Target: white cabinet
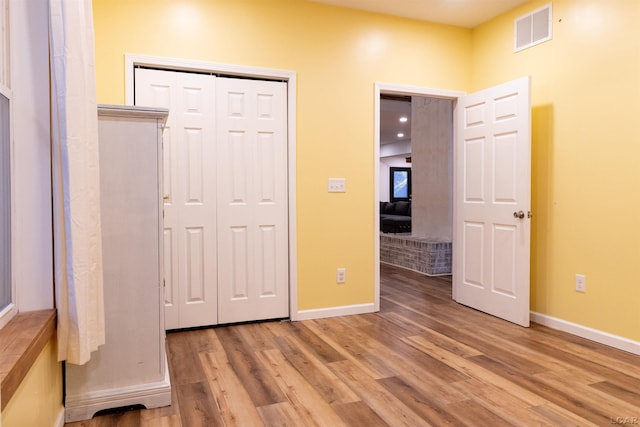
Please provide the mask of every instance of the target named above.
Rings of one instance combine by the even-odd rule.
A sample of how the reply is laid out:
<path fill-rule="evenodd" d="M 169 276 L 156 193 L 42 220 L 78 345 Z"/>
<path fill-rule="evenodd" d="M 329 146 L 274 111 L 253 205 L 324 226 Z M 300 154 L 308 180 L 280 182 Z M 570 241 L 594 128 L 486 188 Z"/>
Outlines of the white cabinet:
<path fill-rule="evenodd" d="M 66 364 L 65 418 L 67 422 L 89 419 L 99 410 L 142 404 L 147 408 L 171 405 L 171 388 L 166 360 L 164 323 L 162 217 L 162 127 L 166 120 L 168 111 L 136 107 L 100 106 L 98 110 L 99 127 L 102 232 L 103 248 L 106 344 L 101 346 L 85 366 Z"/>

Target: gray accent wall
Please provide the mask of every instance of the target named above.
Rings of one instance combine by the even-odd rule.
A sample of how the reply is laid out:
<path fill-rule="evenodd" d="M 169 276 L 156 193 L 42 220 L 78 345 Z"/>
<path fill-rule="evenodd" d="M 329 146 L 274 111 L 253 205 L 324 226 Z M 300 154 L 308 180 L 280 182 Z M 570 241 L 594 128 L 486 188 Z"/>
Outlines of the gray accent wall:
<path fill-rule="evenodd" d="M 411 142 L 412 150 L 412 236 L 450 242 L 452 238 L 452 211 L 453 197 L 452 190 L 453 108 L 453 100 L 416 96 L 412 98 L 412 138 Z"/>

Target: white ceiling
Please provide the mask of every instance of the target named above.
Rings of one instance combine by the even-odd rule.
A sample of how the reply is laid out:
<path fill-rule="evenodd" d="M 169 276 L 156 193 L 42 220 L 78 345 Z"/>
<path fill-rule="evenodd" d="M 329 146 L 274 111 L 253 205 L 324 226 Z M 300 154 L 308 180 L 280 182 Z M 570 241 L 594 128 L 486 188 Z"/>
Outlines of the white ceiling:
<path fill-rule="evenodd" d="M 402 141 L 411 141 L 411 102 L 403 100 L 381 99 L 380 106 L 380 145 L 390 144 Z M 399 121 L 401 117 L 406 117 L 408 121 L 404 122 Z M 403 136 L 397 136 L 401 132 Z"/>
<path fill-rule="evenodd" d="M 392 15 L 468 28 L 473 28 L 529 0 L 311 0 L 316 2 Z"/>

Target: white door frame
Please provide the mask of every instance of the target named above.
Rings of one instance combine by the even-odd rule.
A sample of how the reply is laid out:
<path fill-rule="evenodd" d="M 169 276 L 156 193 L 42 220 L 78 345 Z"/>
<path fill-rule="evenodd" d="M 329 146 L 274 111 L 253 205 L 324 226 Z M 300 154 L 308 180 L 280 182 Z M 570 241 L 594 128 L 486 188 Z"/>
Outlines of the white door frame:
<path fill-rule="evenodd" d="M 380 94 L 386 94 L 430 97 L 435 98 L 450 99 L 455 102 L 460 97 L 467 94 L 464 92 L 393 84 L 376 82 L 374 92 L 374 160 L 374 284 L 375 288 L 374 295 L 374 311 L 380 311 L 380 248 L 379 225 L 380 173 Z M 455 114 L 453 128 L 455 142 Z"/>
<path fill-rule="evenodd" d="M 194 71 L 234 76 L 283 81 L 287 82 L 287 127 L 288 149 L 288 198 L 289 262 L 289 297 L 290 319 L 296 321 L 298 317 L 297 246 L 296 203 L 296 73 L 293 71 L 244 66 L 192 60 L 131 54 L 125 54 L 125 105 L 134 105 L 134 66 L 147 66 L 170 70 L 183 71 Z"/>

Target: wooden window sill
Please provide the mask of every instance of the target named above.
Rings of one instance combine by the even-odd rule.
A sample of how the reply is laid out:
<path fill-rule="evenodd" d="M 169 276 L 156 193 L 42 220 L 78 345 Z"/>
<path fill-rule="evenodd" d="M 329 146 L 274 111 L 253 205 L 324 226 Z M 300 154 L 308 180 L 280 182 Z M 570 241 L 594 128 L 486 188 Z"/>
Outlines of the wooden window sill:
<path fill-rule="evenodd" d="M 19 313 L 0 330 L 0 371 L 1 387 L 0 392 L 1 410 L 3 410 L 17 389 L 36 359 L 55 332 L 56 328 L 56 309 Z"/>

